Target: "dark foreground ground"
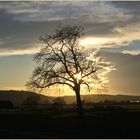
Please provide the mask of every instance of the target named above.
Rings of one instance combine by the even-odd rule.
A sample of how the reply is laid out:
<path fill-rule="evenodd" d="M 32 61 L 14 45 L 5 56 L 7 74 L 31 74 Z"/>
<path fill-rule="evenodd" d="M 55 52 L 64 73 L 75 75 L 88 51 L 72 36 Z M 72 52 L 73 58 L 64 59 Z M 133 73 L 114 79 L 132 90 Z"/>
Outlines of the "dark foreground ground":
<path fill-rule="evenodd" d="M 23 139 L 30 138 L 34 138 L 32 139 L 41 138 L 95 138 L 140 138 L 140 111 L 135 110 L 131 111 L 98 111 L 90 112 L 86 113 L 85 117 L 83 118 L 78 118 L 75 113 L 69 110 L 70 111 L 55 110 L 43 111 L 39 110 L 17 111 L 14 110 L 10 111 L 1 111 L 0 114 L 0 138 L 25 138 Z M 48 113 L 48 112 L 52 112 L 53 113 Z"/>

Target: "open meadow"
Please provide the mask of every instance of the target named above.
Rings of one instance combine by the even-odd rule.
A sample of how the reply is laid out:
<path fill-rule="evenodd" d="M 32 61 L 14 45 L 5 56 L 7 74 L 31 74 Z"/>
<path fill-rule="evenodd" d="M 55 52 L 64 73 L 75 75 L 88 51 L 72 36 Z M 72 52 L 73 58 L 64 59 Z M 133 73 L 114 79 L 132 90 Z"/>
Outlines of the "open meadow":
<path fill-rule="evenodd" d="M 55 107 L 49 108 L 44 108 L 40 109 L 34 108 L 28 108 L 5 110 L 0 110 L 0 138 L 140 138 L 140 104 L 110 105 L 101 105 L 98 104 L 85 108 L 85 116 L 81 117 L 77 117 L 77 113 L 75 108 L 62 107 L 54 108 Z"/>

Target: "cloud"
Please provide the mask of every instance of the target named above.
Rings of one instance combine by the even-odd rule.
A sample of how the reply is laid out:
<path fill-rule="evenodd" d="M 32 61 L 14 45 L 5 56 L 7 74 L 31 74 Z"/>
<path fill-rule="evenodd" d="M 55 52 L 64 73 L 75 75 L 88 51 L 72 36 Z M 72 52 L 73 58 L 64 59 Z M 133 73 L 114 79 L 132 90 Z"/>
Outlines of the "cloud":
<path fill-rule="evenodd" d="M 0 8 L 1 9 L 5 9 L 8 13 L 13 14 L 14 18 L 14 19 L 24 21 L 47 21 L 52 20 L 52 16 L 53 18 L 53 20 L 59 19 L 74 18 L 79 18 L 83 17 L 93 22 L 94 20 L 97 22 L 114 22 L 122 19 L 123 17 L 123 20 L 127 20 L 131 18 L 131 16 L 127 14 L 124 15 L 124 13 L 123 9 L 119 9 L 118 11 L 118 8 L 114 7 L 110 4 L 106 2 L 90 1 L 66 1 L 64 2 L 60 1 L 54 2 L 48 1 L 44 2 L 46 1 L 42 2 L 5 2 L 1 3 Z M 114 17 L 115 15 L 115 19 Z"/>
<path fill-rule="evenodd" d="M 4 42 L 0 40 L 0 45 L 3 45 L 4 43 Z"/>
<path fill-rule="evenodd" d="M 43 2 L 5 2 L 1 3 L 0 8 L 0 9 L 4 9 L 10 14 L 12 14 L 14 19 L 22 21 L 46 21 L 55 20 L 53 21 L 60 19 L 60 20 L 65 18 L 69 16 L 70 18 L 73 14 L 74 17 L 74 13 L 77 13 L 75 8 L 72 7 L 76 7 L 76 9 L 78 5 L 76 6 L 72 3 L 77 3 L 75 2 L 69 2 L 71 1 L 63 2 L 53 2 L 49 1 L 45 2 L 45 1 Z"/>
<path fill-rule="evenodd" d="M 127 26 L 123 27 L 117 27 L 113 29 L 115 33 L 116 31 L 117 33 L 111 36 L 103 36 L 99 37 L 95 35 L 93 36 L 88 36 L 82 39 L 80 42 L 82 46 L 86 46 L 90 48 L 117 48 L 131 45 L 131 44 L 137 40 L 140 40 L 140 24 L 136 23 L 137 24 L 131 24 Z"/>
<path fill-rule="evenodd" d="M 102 56 L 103 56 L 109 61 L 116 66 L 116 70 L 111 72 L 107 74 L 107 76 L 109 80 L 108 86 L 109 90 L 109 92 L 120 94 L 124 93 L 127 94 L 135 94 L 139 95 L 140 91 L 140 85 L 139 87 L 140 79 L 140 61 L 140 55 L 132 55 L 128 54 L 128 55 L 121 53 L 115 53 L 102 51 Z"/>
<path fill-rule="evenodd" d="M 111 1 L 110 4 L 111 4 L 117 8 L 122 9 L 124 9 L 127 13 L 132 14 L 139 14 L 140 12 L 139 8 L 140 10 L 140 5 L 139 1 Z"/>
<path fill-rule="evenodd" d="M 14 50 L 16 49 L 11 50 L 7 49 L 9 50 L 5 49 L 0 49 L 0 57 L 6 56 L 19 55 L 31 55 L 37 53 L 38 53 L 41 48 L 41 45 L 39 44 L 33 44 L 30 46 L 37 46 L 35 47 L 34 47 L 26 49 L 18 49 Z"/>
<path fill-rule="evenodd" d="M 91 47 L 106 48 L 115 48 L 119 47 L 122 48 L 129 45 L 136 40 L 139 40 L 140 32 L 140 27 L 139 23 L 140 21 L 140 17 L 138 13 L 139 9 L 140 8 L 136 8 L 127 2 L 121 3 L 116 2 L 112 3 L 113 2 L 93 1 L 63 1 L 65 2 L 60 1 L 54 2 L 56 1 L 46 1 L 18 2 L 12 1 L 14 2 L 0 2 L 0 31 L 1 29 L 0 36 L 0 49 L 14 50 L 17 54 L 17 50 L 23 50 L 32 49 L 32 46 L 30 44 L 37 42 L 39 37 L 46 32 L 51 33 L 60 25 L 77 24 L 81 24 L 85 29 L 85 34 L 87 38 L 83 41 L 85 46 Z M 125 3 L 129 6 L 126 9 L 123 4 Z M 138 5 L 138 3 L 134 3 L 133 5 Z M 117 5 L 121 5 L 120 7 Z"/>
<path fill-rule="evenodd" d="M 123 50 L 122 53 L 126 54 L 135 55 L 140 55 L 140 50 Z"/>

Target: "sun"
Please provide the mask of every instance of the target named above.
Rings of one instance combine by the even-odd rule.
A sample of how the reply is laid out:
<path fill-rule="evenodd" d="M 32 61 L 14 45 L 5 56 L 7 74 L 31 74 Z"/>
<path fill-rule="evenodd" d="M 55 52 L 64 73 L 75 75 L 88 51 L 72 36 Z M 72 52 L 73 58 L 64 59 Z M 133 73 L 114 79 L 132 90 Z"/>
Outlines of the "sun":
<path fill-rule="evenodd" d="M 74 76 L 77 80 L 78 81 L 82 79 L 82 75 L 80 71 L 78 74 L 77 72 Z"/>

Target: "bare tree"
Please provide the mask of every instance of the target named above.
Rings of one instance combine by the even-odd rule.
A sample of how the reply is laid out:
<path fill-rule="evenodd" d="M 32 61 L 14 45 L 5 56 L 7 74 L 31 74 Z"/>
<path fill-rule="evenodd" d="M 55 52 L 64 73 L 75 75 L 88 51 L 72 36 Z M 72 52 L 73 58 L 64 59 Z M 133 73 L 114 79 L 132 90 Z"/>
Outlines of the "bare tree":
<path fill-rule="evenodd" d="M 83 29 L 79 26 L 66 26 L 59 29 L 57 29 L 55 33 L 51 35 L 47 34 L 41 37 L 41 42 L 42 40 L 45 45 L 45 47 L 41 49 L 41 51 L 35 56 L 34 60 L 37 64 L 38 65 L 34 71 L 30 81 L 26 85 L 33 88 L 39 88 L 43 89 L 51 86 L 58 85 L 64 85 L 68 86 L 75 91 L 77 102 L 77 106 L 79 116 L 83 115 L 83 109 L 81 101 L 80 92 L 80 90 L 81 86 L 86 87 L 90 90 L 91 85 L 93 87 L 96 82 L 96 81 L 100 82 L 100 76 L 98 76 L 104 69 L 107 65 L 102 57 L 98 56 L 98 54 L 94 50 L 91 54 L 87 51 L 82 47 L 81 47 L 79 42 L 83 35 Z"/>

